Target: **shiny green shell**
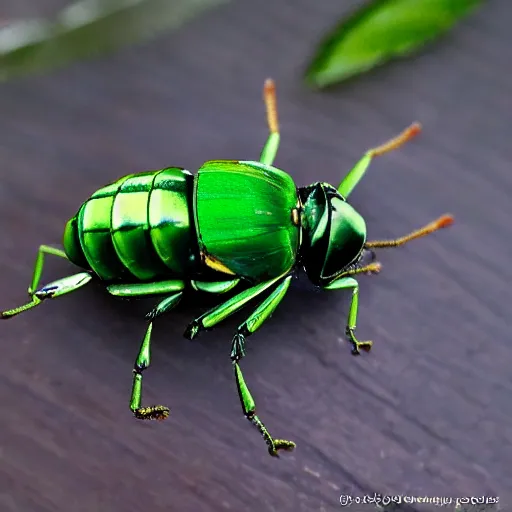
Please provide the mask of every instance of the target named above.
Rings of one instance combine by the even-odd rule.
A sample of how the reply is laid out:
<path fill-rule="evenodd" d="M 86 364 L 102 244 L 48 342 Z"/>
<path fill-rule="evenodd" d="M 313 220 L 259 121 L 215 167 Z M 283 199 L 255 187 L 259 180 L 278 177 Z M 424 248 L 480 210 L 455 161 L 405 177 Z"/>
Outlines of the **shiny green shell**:
<path fill-rule="evenodd" d="M 296 262 L 300 241 L 300 233 L 298 208 L 298 192 L 295 184 L 288 174 L 271 166 L 252 161 L 208 161 L 199 169 L 195 185 L 195 216 L 197 235 L 200 253 L 204 258 L 212 257 L 213 265 L 219 264 L 232 274 L 257 281 L 276 277 L 291 269 Z"/>
<path fill-rule="evenodd" d="M 152 171 L 126 176 L 98 190 L 82 205 L 76 215 L 68 221 L 64 234 L 63 245 L 68 258 L 77 265 L 95 272 L 102 280 L 133 280 L 148 281 L 171 275 L 184 276 L 194 268 L 194 256 L 197 250 L 192 210 L 193 175 L 181 168 L 168 168 L 157 171 Z"/>
<path fill-rule="evenodd" d="M 291 269 L 296 261 L 300 240 L 297 188 L 289 175 L 275 168 L 255 162 L 221 161 L 208 161 L 200 168 L 196 177 L 181 168 L 170 168 L 126 176 L 96 191 L 80 208 L 75 216 L 66 225 L 63 243 L 68 258 L 82 268 L 90 269 L 105 281 L 154 281 L 168 277 L 197 279 L 206 276 L 206 280 L 222 281 L 235 275 L 253 282 L 276 277 Z"/>

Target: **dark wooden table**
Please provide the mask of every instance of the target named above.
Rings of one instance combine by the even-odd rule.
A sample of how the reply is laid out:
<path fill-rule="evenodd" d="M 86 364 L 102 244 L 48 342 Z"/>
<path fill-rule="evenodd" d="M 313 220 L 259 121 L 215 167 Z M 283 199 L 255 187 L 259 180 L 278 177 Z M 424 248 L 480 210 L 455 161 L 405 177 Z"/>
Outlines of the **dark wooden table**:
<path fill-rule="evenodd" d="M 490 3 L 455 32 L 416 59 L 405 61 L 323 94 L 307 91 L 299 76 L 313 45 L 341 12 L 338 2 L 280 1 L 234 2 L 193 22 L 180 32 L 108 57 L 0 85 L 0 309 L 6 309 L 24 302 L 38 245 L 60 242 L 64 223 L 91 192 L 123 174 L 175 164 L 194 170 L 207 158 L 256 159 L 267 134 L 260 88 L 267 75 L 277 79 L 283 142 L 275 164 L 289 171 L 301 186 L 321 179 L 335 184 L 368 147 L 386 140 L 417 118 L 424 124 L 424 134 L 402 150 L 377 160 L 351 199 L 367 220 L 371 238 L 400 236 L 449 210 L 457 217 L 455 227 L 401 249 L 381 252 L 382 275 L 361 278 L 359 335 L 376 341 L 373 352 L 354 359 L 343 336 L 348 294 L 316 292 L 301 278 L 270 322 L 252 339 L 243 366 L 257 400 L 260 414 L 274 434 L 296 440 L 298 450 L 277 460 L 269 457 L 259 436 L 241 415 L 229 360 L 230 338 L 243 313 L 192 343 L 180 337 L 186 324 L 205 304 L 186 304 L 156 324 L 152 368 L 145 375 L 146 402 L 169 403 L 173 416 L 164 424 L 135 422 L 128 408 L 132 366 L 143 331 L 147 302 L 126 303 L 109 297 L 96 285 L 1 324 L 0 393 L 0 508 L 1 512 L 216 511 L 338 511 L 340 494 L 358 496 L 373 492 L 432 496 L 497 495 L 504 505 L 512 478 L 512 402 L 511 265 L 512 173 L 510 31 L 511 6 L 504 1 Z M 45 282 L 70 273 L 69 264 L 48 259 Z"/>

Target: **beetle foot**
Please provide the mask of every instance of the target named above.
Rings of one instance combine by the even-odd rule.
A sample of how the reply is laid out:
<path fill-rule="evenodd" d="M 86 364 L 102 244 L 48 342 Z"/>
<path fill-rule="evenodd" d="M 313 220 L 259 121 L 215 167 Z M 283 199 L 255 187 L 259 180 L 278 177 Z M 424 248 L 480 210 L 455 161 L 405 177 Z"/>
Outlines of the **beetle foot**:
<path fill-rule="evenodd" d="M 155 420 L 160 421 L 164 420 L 168 417 L 170 413 L 170 409 L 168 407 L 161 405 L 151 406 L 136 409 L 133 411 L 134 415 L 137 419 L 146 420 Z"/>
<path fill-rule="evenodd" d="M 7 311 L 0 312 L 0 319 L 10 319 L 17 315 L 18 313 L 14 310 L 5 310 Z"/>
<path fill-rule="evenodd" d="M 192 340 L 198 335 L 200 330 L 200 326 L 198 322 L 194 320 L 187 327 L 184 333 L 184 337 L 187 339 Z"/>
<path fill-rule="evenodd" d="M 268 449 L 270 455 L 274 457 L 279 457 L 278 450 L 282 450 L 290 452 L 296 447 L 296 443 L 292 441 L 285 440 L 281 439 L 274 439 Z"/>
<path fill-rule="evenodd" d="M 40 304 L 43 301 L 34 295 L 31 302 L 28 303 L 10 310 L 6 310 L 0 313 L 0 319 L 9 319 Z"/>
<path fill-rule="evenodd" d="M 234 337 L 232 342 L 231 357 L 231 361 L 237 362 L 242 359 L 246 355 L 245 348 L 245 338 L 243 334 L 237 333 Z"/>
<path fill-rule="evenodd" d="M 382 264 L 379 262 L 372 262 L 366 267 L 368 276 L 369 275 L 376 274 L 380 273 L 380 272 L 382 268 Z"/>
<path fill-rule="evenodd" d="M 373 346 L 373 342 L 369 340 L 367 341 L 360 341 L 356 338 L 354 333 L 354 329 L 347 328 L 347 333 L 353 346 L 352 351 L 352 355 L 360 355 L 360 348 L 367 352 L 369 352 Z"/>
<path fill-rule="evenodd" d="M 370 340 L 366 341 L 361 341 L 351 342 L 353 343 L 352 354 L 355 355 L 360 355 L 360 348 L 364 350 L 365 352 L 369 352 L 373 346 L 373 342 Z"/>

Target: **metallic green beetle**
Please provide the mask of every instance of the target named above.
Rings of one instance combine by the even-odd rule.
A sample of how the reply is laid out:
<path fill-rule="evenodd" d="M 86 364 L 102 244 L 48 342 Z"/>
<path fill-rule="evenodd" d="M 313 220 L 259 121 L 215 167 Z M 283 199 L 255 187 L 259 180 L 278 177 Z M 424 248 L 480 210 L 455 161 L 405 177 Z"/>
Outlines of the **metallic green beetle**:
<path fill-rule="evenodd" d="M 352 276 L 362 273 L 378 273 L 380 263 L 363 264 L 363 255 L 374 248 L 397 246 L 451 224 L 453 219 L 446 215 L 407 236 L 395 240 L 367 242 L 365 221 L 346 201 L 374 157 L 396 148 L 419 132 L 421 126 L 414 124 L 397 137 L 382 146 L 369 150 L 336 188 L 322 181 L 299 189 L 288 174 L 272 166 L 280 141 L 274 81 L 265 81 L 264 97 L 270 134 L 258 161 L 207 161 L 195 176 L 181 168 L 174 167 L 126 176 L 94 193 L 66 225 L 63 242 L 64 251 L 43 244 L 39 250 L 29 291 L 31 303 L 0 313 L 1 318 L 7 319 L 38 305 L 45 299 L 58 297 L 74 291 L 96 278 L 101 280 L 110 294 L 120 297 L 165 296 L 147 316 L 149 323 L 135 362 L 130 407 L 137 419 L 166 419 L 170 409 L 161 405 L 142 407 L 142 373 L 150 364 L 151 333 L 154 319 L 175 307 L 187 289 L 216 294 L 226 293 L 239 286 L 243 289 L 238 294 L 192 321 L 184 335 L 193 340 L 201 331 L 210 329 L 257 297 L 267 296 L 238 328 L 232 342 L 231 355 L 239 395 L 245 416 L 261 433 L 272 456 L 277 456 L 279 450 L 292 450 L 296 445 L 291 441 L 273 438 L 257 415 L 254 401 L 243 377 L 239 362 L 245 354 L 245 340 L 269 318 L 285 295 L 296 270 L 303 268 L 313 284 L 326 290 L 347 289 L 353 291 L 346 331 L 355 355 L 362 349 L 369 350 L 372 342 L 357 340 L 355 334 L 358 305 L 358 283 Z M 66 258 L 84 270 L 78 273 L 38 288 L 46 253 Z"/>

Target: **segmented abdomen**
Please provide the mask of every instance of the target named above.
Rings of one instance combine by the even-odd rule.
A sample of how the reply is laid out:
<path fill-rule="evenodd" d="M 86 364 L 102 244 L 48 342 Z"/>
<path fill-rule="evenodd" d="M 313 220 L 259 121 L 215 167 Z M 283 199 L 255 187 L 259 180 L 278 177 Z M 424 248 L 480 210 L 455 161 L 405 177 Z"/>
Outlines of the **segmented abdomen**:
<path fill-rule="evenodd" d="M 168 168 L 163 170 L 146 172 L 124 177 L 94 193 L 81 207 L 77 213 L 66 225 L 63 244 L 68 258 L 78 266 L 94 271 L 100 278 L 108 281 L 119 280 L 136 280 L 147 281 L 166 276 L 186 276 L 191 270 L 197 250 L 196 236 L 192 211 L 193 175 L 180 168 Z"/>

